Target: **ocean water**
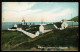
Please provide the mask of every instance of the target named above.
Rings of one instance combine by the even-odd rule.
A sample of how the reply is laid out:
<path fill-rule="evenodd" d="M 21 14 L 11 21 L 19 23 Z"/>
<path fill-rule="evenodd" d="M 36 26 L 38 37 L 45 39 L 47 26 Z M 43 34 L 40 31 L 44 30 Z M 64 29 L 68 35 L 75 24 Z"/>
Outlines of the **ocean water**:
<path fill-rule="evenodd" d="M 1 29 L 4 30 L 8 30 L 8 28 L 10 28 L 14 26 L 14 24 L 21 24 L 21 22 L 2 22 L 2 26 Z M 33 24 L 38 25 L 42 24 L 41 22 L 26 22 L 28 26 L 29 25 L 31 24 L 29 23 Z M 43 22 L 44 25 L 45 24 L 52 23 L 50 22 Z"/>
<path fill-rule="evenodd" d="M 10 28 L 14 26 L 14 24 L 21 24 L 21 22 L 2 22 L 2 25 L 1 30 L 8 30 L 8 28 Z M 31 24 L 29 23 L 33 24 L 38 25 L 42 24 L 41 22 L 26 22 L 28 26 L 29 25 Z M 73 26 L 78 25 L 78 22 L 72 22 L 74 23 L 70 22 L 67 22 L 69 26 L 75 25 Z M 44 23 L 43 24 L 48 24 L 53 22 L 42 22 Z"/>

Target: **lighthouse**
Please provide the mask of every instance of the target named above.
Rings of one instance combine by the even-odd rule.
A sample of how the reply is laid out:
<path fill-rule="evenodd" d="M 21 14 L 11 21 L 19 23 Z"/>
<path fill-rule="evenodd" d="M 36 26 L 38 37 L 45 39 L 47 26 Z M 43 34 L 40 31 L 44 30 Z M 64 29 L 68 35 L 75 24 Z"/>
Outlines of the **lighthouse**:
<path fill-rule="evenodd" d="M 24 19 L 23 19 L 21 24 L 22 26 L 23 31 L 26 27 L 26 24 Z"/>
<path fill-rule="evenodd" d="M 24 18 L 22 21 L 22 25 L 26 25 Z"/>

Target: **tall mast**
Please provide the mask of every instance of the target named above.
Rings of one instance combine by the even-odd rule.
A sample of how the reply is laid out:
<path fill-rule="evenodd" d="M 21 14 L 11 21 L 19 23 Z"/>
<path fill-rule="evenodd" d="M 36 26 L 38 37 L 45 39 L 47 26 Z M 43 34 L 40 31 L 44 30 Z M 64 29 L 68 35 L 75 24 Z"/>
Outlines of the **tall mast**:
<path fill-rule="evenodd" d="M 43 24 L 43 19 L 41 19 L 41 24 Z"/>
<path fill-rule="evenodd" d="M 72 18 L 72 13 L 71 15 L 71 20 Z"/>
<path fill-rule="evenodd" d="M 73 20 L 72 22 L 72 29 L 73 27 Z M 71 14 L 71 20 L 72 18 L 72 12 Z"/>

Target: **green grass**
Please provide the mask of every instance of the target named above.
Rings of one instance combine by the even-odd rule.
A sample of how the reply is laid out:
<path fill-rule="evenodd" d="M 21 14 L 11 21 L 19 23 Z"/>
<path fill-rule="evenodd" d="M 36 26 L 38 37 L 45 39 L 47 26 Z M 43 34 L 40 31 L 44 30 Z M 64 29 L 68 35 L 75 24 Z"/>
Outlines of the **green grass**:
<path fill-rule="evenodd" d="M 27 41 L 31 37 L 29 37 L 21 32 L 18 32 L 18 31 L 2 31 L 1 40 L 2 40 L 1 43 L 2 44 L 2 50 L 5 50 L 5 48 L 4 47 L 5 47 L 4 45 L 7 44 L 9 45 L 9 42 L 11 42 L 13 46 L 24 41 Z M 9 47 L 6 48 L 7 50 Z M 4 46 L 4 47 L 3 47 Z"/>
<path fill-rule="evenodd" d="M 11 41 L 12 41 L 12 45 L 16 47 L 12 48 L 11 50 L 27 50 L 31 49 L 42 50 L 42 49 L 37 48 L 38 46 L 49 47 L 60 47 L 58 46 L 66 47 L 70 47 L 68 48 L 72 47 L 78 49 L 78 41 L 79 39 L 78 28 L 66 28 L 68 29 L 60 30 L 55 30 L 45 33 L 34 38 L 33 39 L 22 33 L 17 31 L 12 31 L 14 32 L 10 31 L 2 31 L 2 36 L 1 40 L 2 38 L 1 44 L 2 42 L 2 50 L 9 50 L 11 49 L 7 46 L 4 45 L 9 45 L 8 42 Z M 19 44 L 20 45 L 16 46 L 15 45 Z M 23 44 L 20 44 L 21 43 Z"/>

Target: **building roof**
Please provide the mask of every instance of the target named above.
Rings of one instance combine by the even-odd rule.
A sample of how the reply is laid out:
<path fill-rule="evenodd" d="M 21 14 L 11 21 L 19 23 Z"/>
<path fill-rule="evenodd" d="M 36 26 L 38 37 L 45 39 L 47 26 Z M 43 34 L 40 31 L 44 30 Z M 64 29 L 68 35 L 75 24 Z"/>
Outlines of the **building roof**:
<path fill-rule="evenodd" d="M 78 22 L 65 22 L 69 25 L 67 26 L 73 26 L 71 25 L 75 26 L 78 26 Z"/>
<path fill-rule="evenodd" d="M 49 25 L 43 25 L 44 29 L 54 29 L 55 27 L 54 28 L 53 24 Z"/>
<path fill-rule="evenodd" d="M 55 22 L 57 23 L 53 23 L 59 28 L 61 28 L 61 24 L 63 23 L 59 22 Z"/>

